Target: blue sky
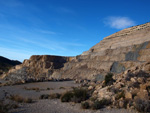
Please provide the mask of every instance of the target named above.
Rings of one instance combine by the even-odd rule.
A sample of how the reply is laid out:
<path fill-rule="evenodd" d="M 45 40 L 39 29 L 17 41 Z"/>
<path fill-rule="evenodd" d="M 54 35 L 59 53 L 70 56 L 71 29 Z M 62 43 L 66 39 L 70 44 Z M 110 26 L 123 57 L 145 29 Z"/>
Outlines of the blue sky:
<path fill-rule="evenodd" d="M 51 55 L 72 56 L 76 56 L 89 49 L 105 37 L 123 29 L 132 26 L 136 25 L 143 24 L 150 21 L 150 0 L 0 0 L 0 55 L 8 58 L 23 61 L 24 59 L 28 59 L 31 55 Z"/>

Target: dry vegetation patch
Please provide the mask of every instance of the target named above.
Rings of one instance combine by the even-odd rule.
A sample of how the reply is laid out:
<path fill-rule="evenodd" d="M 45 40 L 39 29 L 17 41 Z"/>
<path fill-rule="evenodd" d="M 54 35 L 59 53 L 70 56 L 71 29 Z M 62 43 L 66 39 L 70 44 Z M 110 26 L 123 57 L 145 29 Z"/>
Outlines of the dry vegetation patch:
<path fill-rule="evenodd" d="M 33 103 L 33 100 L 30 98 L 23 98 L 22 96 L 16 95 L 12 95 L 8 98 L 11 100 L 15 101 L 19 103 Z"/>

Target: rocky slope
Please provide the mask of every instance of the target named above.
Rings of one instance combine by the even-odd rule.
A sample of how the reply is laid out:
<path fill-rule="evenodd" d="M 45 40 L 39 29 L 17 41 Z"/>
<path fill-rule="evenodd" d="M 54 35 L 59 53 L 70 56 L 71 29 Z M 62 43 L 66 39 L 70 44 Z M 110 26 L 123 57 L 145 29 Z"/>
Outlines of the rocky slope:
<path fill-rule="evenodd" d="M 6 72 L 12 67 L 16 65 L 22 64 L 21 63 L 21 62 L 8 59 L 4 57 L 0 56 L 0 75 L 4 73 L 5 72 Z"/>
<path fill-rule="evenodd" d="M 150 96 L 150 62 L 148 62 L 143 64 L 132 68 L 127 70 L 126 71 L 119 74 L 113 76 L 111 80 L 108 82 L 111 84 L 105 84 L 106 81 L 104 81 L 95 86 L 94 92 L 93 94 L 93 98 L 98 98 L 99 100 L 106 99 L 111 100 L 112 104 L 111 105 L 112 107 L 132 109 L 135 109 L 140 112 L 144 112 L 149 113 L 150 111 L 150 100 L 149 102 Z"/>
<path fill-rule="evenodd" d="M 7 74 L 2 77 L 4 77 L 8 79 L 13 78 L 16 80 L 16 78 L 21 80 L 30 79 L 28 78 L 37 79 L 42 78 L 47 79 L 54 78 L 61 79 L 59 78 L 81 79 L 87 79 L 99 81 L 103 80 L 105 75 L 109 72 L 118 73 L 124 72 L 126 70 L 130 69 L 130 68 L 146 62 L 149 61 L 150 57 L 150 23 L 145 23 L 147 24 L 140 25 L 125 29 L 109 36 L 105 38 L 97 44 L 94 46 L 88 51 L 84 52 L 80 55 L 75 57 L 68 57 L 46 56 L 32 56 L 29 60 L 25 60 L 22 65 L 18 66 L 11 70 Z"/>
<path fill-rule="evenodd" d="M 17 65 L 17 66 L 10 70 L 9 71 L 8 73 L 3 75 L 3 79 L 5 77 L 6 80 L 17 81 L 28 82 L 48 80 L 51 76 L 54 71 L 59 69 L 63 67 L 65 63 L 73 59 L 73 57 L 63 57 L 59 56 L 43 55 L 35 55 L 31 56 L 29 60 L 24 60 L 24 61 L 21 65 Z"/>

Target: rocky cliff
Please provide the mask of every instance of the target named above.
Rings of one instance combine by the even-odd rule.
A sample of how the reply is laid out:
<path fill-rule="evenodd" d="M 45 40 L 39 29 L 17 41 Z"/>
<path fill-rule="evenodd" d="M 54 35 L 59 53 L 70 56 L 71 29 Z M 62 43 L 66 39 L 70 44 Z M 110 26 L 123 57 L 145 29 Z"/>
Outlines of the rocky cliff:
<path fill-rule="evenodd" d="M 32 56 L 29 60 L 25 60 L 22 65 L 18 66 L 11 70 L 4 77 L 8 79 L 11 78 L 16 78 L 16 76 L 21 79 L 31 78 L 38 79 L 42 77 L 45 79 L 55 78 L 60 79 L 60 78 L 81 79 L 87 79 L 99 81 L 104 79 L 104 75 L 109 72 L 118 73 L 120 73 L 134 66 L 136 66 L 144 63 L 150 60 L 150 23 L 145 23 L 147 24 L 140 25 L 125 29 L 109 36 L 104 38 L 104 39 L 94 46 L 88 51 L 84 52 L 80 55 L 75 57 L 69 57 L 47 56 Z"/>
<path fill-rule="evenodd" d="M 3 75 L 3 78 L 7 79 L 5 80 L 17 81 L 19 80 L 25 82 L 44 80 L 48 80 L 51 76 L 54 71 L 59 69 L 63 67 L 65 65 L 63 64 L 70 61 L 74 58 L 72 57 L 63 57 L 59 56 L 43 55 L 35 55 L 31 56 L 29 60 L 24 60 L 24 61 L 21 65 L 17 65 L 17 66 L 10 70 L 9 71 L 8 73 Z"/>

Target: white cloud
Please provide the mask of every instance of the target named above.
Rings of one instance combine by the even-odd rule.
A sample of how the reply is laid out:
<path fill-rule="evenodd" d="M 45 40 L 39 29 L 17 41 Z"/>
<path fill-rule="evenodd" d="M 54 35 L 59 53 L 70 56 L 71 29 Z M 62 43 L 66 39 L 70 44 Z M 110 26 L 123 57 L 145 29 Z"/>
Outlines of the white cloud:
<path fill-rule="evenodd" d="M 135 24 L 135 22 L 129 18 L 127 17 L 118 17 L 113 16 L 106 18 L 104 22 L 104 23 L 112 28 L 121 29 L 127 28 L 128 27 L 136 25 Z"/>

